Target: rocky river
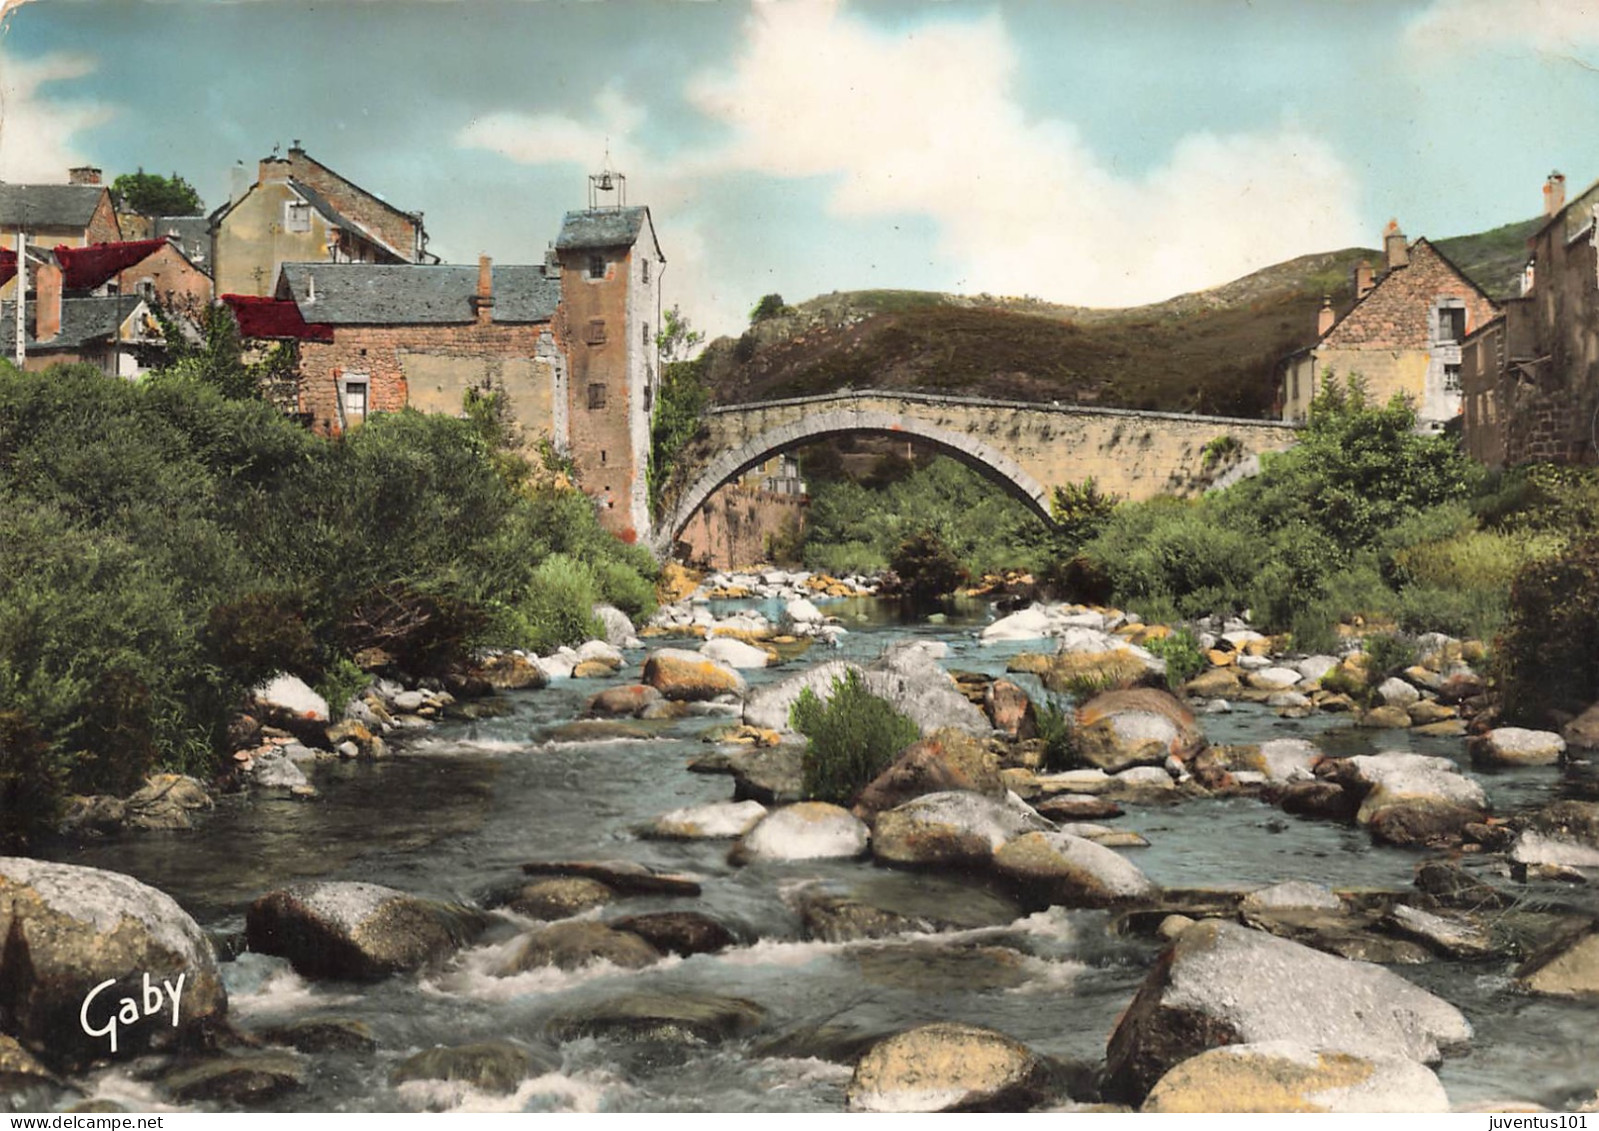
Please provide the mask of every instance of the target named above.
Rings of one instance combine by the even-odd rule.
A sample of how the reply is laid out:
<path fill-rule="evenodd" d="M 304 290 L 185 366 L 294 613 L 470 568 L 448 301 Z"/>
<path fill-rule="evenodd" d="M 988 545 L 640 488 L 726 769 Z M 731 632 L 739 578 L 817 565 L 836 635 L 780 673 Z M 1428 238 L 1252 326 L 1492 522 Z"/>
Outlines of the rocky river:
<path fill-rule="evenodd" d="M 259 784 L 222 796 L 187 829 L 74 838 L 51 850 L 49 863 L 0 868 L 11 901 L 9 1045 L 0 1044 L 0 1080 L 13 1110 L 706 1110 L 805 1111 L 1122 1106 L 1181 1111 L 1249 1102 L 1264 1110 L 1572 1110 L 1595 1103 L 1595 796 L 1583 756 L 1470 758 L 1465 738 L 1437 725 L 1355 726 L 1355 715 L 1237 680 L 1242 696 L 1194 695 L 1178 715 L 1141 701 L 1121 739 L 1155 738 L 1172 753 L 1054 773 L 1032 748 L 993 737 L 995 679 L 1044 701 L 1050 657 L 1095 623 L 1056 609 L 998 634 L 990 604 L 972 600 L 930 620 L 904 620 L 889 601 L 813 595 L 822 617 L 723 578 L 719 596 L 681 607 L 677 629 L 755 613 L 802 636 L 777 665 L 737 668 L 736 694 L 668 697 L 637 687 L 651 654 L 698 640 L 620 638 L 621 668 L 557 662 L 547 686 L 500 692 L 503 713 L 445 712 L 430 727 L 390 731 L 383 758 L 322 756 L 305 764 L 308 788 Z M 16 997 L 20 920 L 61 914 L 118 932 L 117 907 L 153 922 L 166 912 L 112 878 L 88 891 L 56 864 L 105 870 L 138 879 L 175 900 L 164 953 L 189 954 L 184 1041 L 136 1040 L 166 1025 L 139 1004 L 115 1059 L 99 1033 L 66 1050 L 47 1018 L 29 1030 Z M 775 688 L 823 662 L 853 661 L 882 694 L 922 697 L 923 756 L 861 820 L 843 810 L 794 805 L 793 740 L 771 747 L 787 711 Z M 1245 644 L 1249 675 L 1304 661 Z M 52 992 L 40 942 L 30 974 L 38 1001 Z M 1416 701 L 1443 705 L 1422 672 Z"/>

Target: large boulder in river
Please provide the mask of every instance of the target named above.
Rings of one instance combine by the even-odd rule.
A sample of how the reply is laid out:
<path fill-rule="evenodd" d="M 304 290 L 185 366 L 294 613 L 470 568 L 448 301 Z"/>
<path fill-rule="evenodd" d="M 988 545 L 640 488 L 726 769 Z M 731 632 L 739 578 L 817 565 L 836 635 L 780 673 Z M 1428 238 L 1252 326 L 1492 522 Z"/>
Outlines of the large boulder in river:
<path fill-rule="evenodd" d="M 742 837 L 730 855 L 731 862 L 743 864 L 765 861 L 785 861 L 828 858 L 848 858 L 861 855 L 866 851 L 869 835 L 867 827 L 848 810 L 823 802 L 809 801 L 787 806 L 771 812 Z"/>
<path fill-rule="evenodd" d="M 640 936 L 599 923 L 585 920 L 566 920 L 538 929 L 525 936 L 497 971 L 501 977 L 549 966 L 571 971 L 602 960 L 620 968 L 634 969 L 649 966 L 660 959 L 660 953 Z"/>
<path fill-rule="evenodd" d="M 226 1015 L 227 1002 L 208 935 L 167 895 L 120 873 L 22 858 L 0 857 L 0 1014 L 9 1033 L 52 1066 L 73 1069 L 101 1056 L 126 1056 L 203 1031 Z M 114 1048 L 111 1032 L 85 1033 L 84 1017 L 92 1029 L 106 1029 L 126 998 L 136 1002 L 138 1021 L 116 1024 Z"/>
<path fill-rule="evenodd" d="M 733 839 L 744 835 L 768 813 L 766 807 L 753 799 L 735 802 L 713 802 L 669 811 L 661 815 L 641 830 L 641 835 L 654 839 L 678 840 Z"/>
<path fill-rule="evenodd" d="M 1592 1000 L 1599 999 L 1599 924 L 1594 924 L 1574 939 L 1568 938 L 1543 949 L 1527 960 L 1517 972 L 1518 984 L 1535 993 Z"/>
<path fill-rule="evenodd" d="M 992 856 L 995 871 L 1018 888 L 1023 899 L 1043 906 L 1101 907 L 1151 895 L 1155 889 L 1139 868 L 1112 850 L 1080 836 L 1063 832 L 1031 832 L 1004 843 Z"/>
<path fill-rule="evenodd" d="M 1338 957 L 1222 920 L 1205 920 L 1185 929 L 1152 968 L 1109 1040 L 1104 1091 L 1108 1099 L 1140 1103 L 1160 1078 L 1181 1062 L 1217 1046 L 1268 1041 L 1291 1041 L 1313 1050 L 1353 1051 L 1365 1057 L 1394 1056 L 1425 1063 L 1437 1062 L 1444 1050 L 1463 1045 L 1471 1038 L 1471 1026 L 1455 1007 L 1381 967 Z"/>
<path fill-rule="evenodd" d="M 1345 759 L 1332 765 L 1332 776 L 1350 790 L 1363 795 L 1356 816 L 1357 823 L 1368 828 L 1376 840 L 1401 846 L 1447 841 L 1458 837 L 1466 825 L 1481 820 L 1489 806 L 1481 785 L 1460 773 L 1458 766 L 1449 758 L 1391 751 Z"/>
<path fill-rule="evenodd" d="M 906 747 L 892 764 L 869 783 L 858 796 L 854 807 L 856 814 L 864 818 L 929 793 L 962 790 L 996 795 L 1002 793 L 996 758 L 970 734 L 947 727 Z"/>
<path fill-rule="evenodd" d="M 1468 742 L 1473 764 L 1489 766 L 1538 766 L 1558 764 L 1566 751 L 1566 742 L 1558 733 L 1515 727 L 1498 727 Z"/>
<path fill-rule="evenodd" d="M 1049 1074 L 1042 1059 L 1021 1043 L 997 1031 L 957 1022 L 936 1022 L 896 1034 L 872 1046 L 858 1061 L 846 1093 L 847 1108 L 854 1112 L 1025 1111 L 1046 1098 Z"/>
<path fill-rule="evenodd" d="M 412 970 L 448 955 L 480 934 L 488 922 L 482 913 L 464 906 L 434 902 L 368 882 L 316 882 L 296 884 L 262 896 L 249 907 L 246 917 L 246 938 L 250 950 L 288 958 L 298 972 L 307 976 L 363 980 L 381 978 L 400 971 Z"/>
<path fill-rule="evenodd" d="M 1140 1110 L 1165 1113 L 1408 1112 L 1449 1112 L 1449 1100 L 1436 1075 L 1424 1065 L 1403 1057 L 1368 1057 L 1350 1052 L 1318 1051 L 1290 1042 L 1280 1041 L 1217 1047 L 1180 1063 L 1158 1080 Z"/>
<path fill-rule="evenodd" d="M 891 645 L 866 668 L 865 680 L 868 691 L 887 701 L 917 724 L 923 735 L 930 735 L 940 729 L 949 727 L 981 735 L 989 733 L 992 728 L 985 714 L 963 694 L 955 680 L 938 662 L 945 646 L 926 641 L 909 640 Z"/>
<path fill-rule="evenodd" d="M 872 847 L 874 858 L 885 863 L 919 866 L 987 866 L 995 850 L 1007 841 L 1031 831 L 1049 831 L 1055 827 L 1012 794 L 999 799 L 967 791 L 948 791 L 921 796 L 893 809 L 879 813 L 873 828 Z"/>
<path fill-rule="evenodd" d="M 606 688 L 592 696 L 588 702 L 585 715 L 597 717 L 637 717 L 653 703 L 660 701 L 663 697 L 657 689 L 645 684 L 631 684 Z"/>
<path fill-rule="evenodd" d="M 633 993 L 575 1009 L 552 1018 L 547 1029 L 555 1039 L 565 1042 L 587 1037 L 656 1042 L 668 1042 L 699 1046 L 723 1041 L 756 1030 L 765 1018 L 765 1009 L 745 999 L 679 991 L 672 993 Z"/>
<path fill-rule="evenodd" d="M 1112 773 L 1137 765 L 1162 765 L 1169 756 L 1184 760 L 1203 747 L 1205 738 L 1193 714 L 1169 692 L 1151 688 L 1105 691 L 1078 707 L 1076 734 L 1080 756 L 1092 765 Z"/>
<path fill-rule="evenodd" d="M 437 1080 L 461 1082 L 486 1093 L 513 1094 L 523 1079 L 556 1070 L 560 1067 L 559 1058 L 541 1050 L 535 1051 L 503 1039 L 497 1039 L 458 1046 L 436 1046 L 411 1055 L 391 1073 L 390 1083 L 397 1086 L 412 1081 Z"/>
<path fill-rule="evenodd" d="M 743 721 L 748 725 L 782 732 L 790 730 L 790 710 L 806 688 L 824 702 L 830 700 L 836 683 L 841 682 L 851 670 L 860 673 L 868 691 L 885 700 L 915 722 L 924 736 L 948 726 L 978 735 L 988 734 L 992 729 L 984 713 L 964 696 L 953 679 L 942 667 L 924 642 L 909 641 L 889 647 L 880 658 L 864 668 L 849 661 L 830 661 L 753 691 L 744 702 Z"/>
<path fill-rule="evenodd" d="M 764 669 L 770 661 L 770 656 L 764 649 L 732 637 L 717 637 L 706 641 L 698 651 L 703 655 L 736 670 Z"/>
<path fill-rule="evenodd" d="M 694 651 L 666 648 L 650 653 L 644 664 L 642 682 L 657 689 L 665 698 L 678 701 L 705 701 L 727 694 L 742 695 L 746 689 L 745 680 L 737 671 L 725 664 Z"/>
<path fill-rule="evenodd" d="M 258 716 L 279 724 L 288 719 L 306 720 L 326 724 L 330 718 L 327 701 L 300 678 L 286 673 L 280 673 L 251 692 L 251 698 L 259 709 Z"/>
<path fill-rule="evenodd" d="M 984 691 L 984 711 L 994 727 L 1014 739 L 1024 740 L 1037 737 L 1037 719 L 1036 708 L 1024 690 L 1012 681 L 1004 679 L 996 679 L 988 684 Z"/>

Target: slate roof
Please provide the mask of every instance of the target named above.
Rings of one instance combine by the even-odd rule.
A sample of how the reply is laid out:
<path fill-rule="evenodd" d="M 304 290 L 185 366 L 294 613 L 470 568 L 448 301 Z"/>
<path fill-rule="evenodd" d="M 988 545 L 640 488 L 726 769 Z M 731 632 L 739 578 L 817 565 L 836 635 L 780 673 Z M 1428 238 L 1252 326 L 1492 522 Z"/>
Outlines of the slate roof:
<path fill-rule="evenodd" d="M 43 352 L 76 348 L 109 340 L 115 335 L 118 325 L 130 317 L 142 304 L 130 295 L 102 297 L 63 298 L 61 330 L 58 336 L 45 342 L 36 342 L 30 329 L 27 338 L 27 347 L 30 352 Z M 15 339 L 15 302 L 0 303 L 0 341 L 9 346 Z"/>
<path fill-rule="evenodd" d="M 477 289 L 477 265 L 353 264 L 290 263 L 282 266 L 276 298 L 296 301 L 307 320 L 330 325 L 403 325 L 469 323 L 476 320 L 471 300 Z M 504 324 L 550 321 L 560 300 L 560 280 L 546 275 L 542 266 L 496 265 L 491 269 L 494 294 L 493 320 Z"/>
<path fill-rule="evenodd" d="M 59 184 L 25 185 L 0 183 L 0 225 L 11 227 L 40 228 L 87 228 L 106 190 L 104 186 Z"/>
<path fill-rule="evenodd" d="M 637 240 L 647 215 L 647 207 L 625 207 L 566 212 L 556 243 L 557 250 L 580 250 L 630 246 Z"/>
<path fill-rule="evenodd" d="M 191 261 L 203 262 L 210 256 L 210 220 L 204 216 L 170 216 L 151 218 L 151 232 L 154 237 L 159 238 L 175 235 L 182 251 Z"/>

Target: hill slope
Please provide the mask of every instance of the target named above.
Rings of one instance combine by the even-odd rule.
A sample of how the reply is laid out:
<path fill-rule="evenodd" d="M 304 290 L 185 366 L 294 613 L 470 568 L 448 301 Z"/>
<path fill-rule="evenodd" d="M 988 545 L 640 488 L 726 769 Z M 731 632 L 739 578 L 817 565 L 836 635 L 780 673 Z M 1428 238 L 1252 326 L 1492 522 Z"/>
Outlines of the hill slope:
<path fill-rule="evenodd" d="M 1278 363 L 1289 353 L 1313 343 L 1323 295 L 1341 312 L 1352 303 L 1351 269 L 1363 258 L 1377 263 L 1381 253 L 1364 248 L 1301 256 L 1211 289 L 1136 308 L 1102 309 L 1062 306 L 1032 300 L 900 291 L 836 293 L 816 298 L 756 323 L 740 339 L 719 339 L 706 349 L 704 371 L 717 402 L 730 403 L 818 394 L 849 386 L 1253 417 L 1270 416 L 1276 395 Z M 1438 241 L 1437 246 L 1492 295 L 1510 293 L 1525 257 L 1525 236 L 1542 221 L 1532 220 L 1474 235 Z"/>

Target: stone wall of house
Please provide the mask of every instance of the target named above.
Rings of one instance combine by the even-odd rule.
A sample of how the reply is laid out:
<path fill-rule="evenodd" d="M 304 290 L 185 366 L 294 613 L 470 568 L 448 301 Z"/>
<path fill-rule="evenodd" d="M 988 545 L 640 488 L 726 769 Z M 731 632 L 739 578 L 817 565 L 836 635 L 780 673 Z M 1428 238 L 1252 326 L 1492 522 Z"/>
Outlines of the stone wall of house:
<path fill-rule="evenodd" d="M 685 561 L 713 569 L 732 570 L 772 561 L 774 543 L 794 543 L 804 524 L 806 501 L 804 497 L 756 489 L 736 483 L 726 485 L 713 493 L 684 529 L 677 540 Z"/>
<path fill-rule="evenodd" d="M 324 218 L 315 208 L 309 210 L 308 230 L 294 233 L 286 229 L 286 204 L 299 199 L 285 182 L 277 181 L 257 185 L 223 218 L 214 239 L 215 293 L 266 296 L 273 293 L 280 265 L 286 262 L 327 262 L 329 244 L 333 237 Z M 308 321 L 315 321 L 315 311 L 308 307 L 304 314 Z"/>
<path fill-rule="evenodd" d="M 287 153 L 288 175 L 315 190 L 328 200 L 340 213 L 374 233 L 393 250 L 408 260 L 415 261 L 418 241 L 418 224 L 412 217 L 376 198 L 306 155 L 302 149 L 293 146 Z"/>
<path fill-rule="evenodd" d="M 197 312 L 210 303 L 212 296 L 212 279 L 192 264 L 175 248 L 169 244 L 155 252 L 140 263 L 121 272 L 118 279 L 120 294 L 144 294 L 144 286 L 148 284 L 152 297 L 165 308 Z"/>
<path fill-rule="evenodd" d="M 1485 337 L 1482 354 L 1462 360 L 1468 403 L 1466 441 L 1469 452 L 1493 466 L 1509 466 L 1536 461 L 1599 463 L 1599 254 L 1596 250 L 1593 202 L 1583 199 L 1567 207 L 1533 237 L 1534 285 L 1523 298 L 1506 303 L 1502 329 Z"/>
<path fill-rule="evenodd" d="M 471 388 L 505 392 L 530 449 L 545 435 L 562 445 L 565 369 L 551 324 L 469 324 L 420 326 L 338 326 L 332 343 L 305 341 L 299 344 L 300 383 L 297 410 L 310 415 L 314 429 L 335 434 L 345 426 L 340 404 L 341 382 L 361 376 L 368 380 L 368 413 L 399 411 L 409 403 L 421 410 L 460 415 L 465 390 Z"/>

